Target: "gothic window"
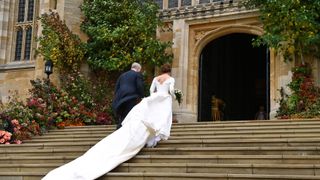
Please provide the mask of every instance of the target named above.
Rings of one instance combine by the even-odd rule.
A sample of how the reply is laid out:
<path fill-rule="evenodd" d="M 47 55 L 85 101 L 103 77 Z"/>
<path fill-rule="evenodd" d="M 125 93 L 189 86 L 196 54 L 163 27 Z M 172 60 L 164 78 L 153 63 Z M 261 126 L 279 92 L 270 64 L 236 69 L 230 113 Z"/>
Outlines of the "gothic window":
<path fill-rule="evenodd" d="M 19 0 L 17 8 L 18 8 L 18 12 L 16 22 L 15 24 L 16 28 L 15 53 L 14 51 L 15 57 L 14 61 L 21 61 L 30 60 L 32 56 L 32 46 L 33 41 L 32 40 L 34 36 L 34 31 L 33 33 L 35 23 L 35 19 L 34 15 L 35 15 L 36 0 Z"/>
<path fill-rule="evenodd" d="M 29 0 L 28 9 L 28 16 L 27 21 L 32 21 L 33 20 L 34 8 L 34 0 Z"/>
<path fill-rule="evenodd" d="M 22 42 L 23 30 L 20 28 L 18 28 L 17 32 L 16 41 L 15 56 L 15 60 L 17 61 L 21 59 Z"/>
<path fill-rule="evenodd" d="M 169 0 L 168 8 L 171 8 L 178 7 L 178 1 L 180 0 Z"/>
<path fill-rule="evenodd" d="M 24 59 L 26 60 L 30 60 L 31 51 L 31 47 L 32 33 L 32 27 L 31 27 L 27 29 L 26 34 L 25 46 L 25 50 Z"/>
<path fill-rule="evenodd" d="M 155 0 L 155 3 L 158 4 L 159 8 L 162 9 L 163 9 L 163 0 Z"/>
<path fill-rule="evenodd" d="M 190 6 L 191 4 L 191 0 L 181 0 L 181 6 Z"/>
<path fill-rule="evenodd" d="M 25 7 L 25 0 L 19 0 L 18 16 L 18 22 L 23 22 L 24 21 Z"/>

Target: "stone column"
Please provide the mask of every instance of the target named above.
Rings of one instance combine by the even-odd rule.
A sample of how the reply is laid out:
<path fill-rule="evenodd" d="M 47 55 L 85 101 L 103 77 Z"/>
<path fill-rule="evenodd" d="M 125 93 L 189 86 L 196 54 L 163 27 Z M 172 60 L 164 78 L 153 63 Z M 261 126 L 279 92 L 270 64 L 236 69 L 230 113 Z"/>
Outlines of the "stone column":
<path fill-rule="evenodd" d="M 279 101 L 281 97 L 279 89 L 283 88 L 286 94 L 291 94 L 290 89 L 287 85 L 291 82 L 292 74 L 291 69 L 294 65 L 294 63 L 288 62 L 284 62 L 283 58 L 280 54 L 275 54 L 274 51 L 271 51 L 270 56 L 270 63 L 271 61 L 270 68 L 271 72 L 270 77 L 270 101 L 271 99 L 270 106 L 270 119 L 275 119 L 276 113 L 279 107 Z"/>
<path fill-rule="evenodd" d="M 0 64 L 5 64 L 6 62 L 7 55 L 6 52 L 7 46 L 9 39 L 8 33 L 9 31 L 9 14 L 10 4 L 10 0 L 0 0 Z"/>
<path fill-rule="evenodd" d="M 168 6 L 169 2 L 168 1 L 170 0 L 163 0 L 163 9 L 168 9 Z"/>
<path fill-rule="evenodd" d="M 188 87 L 193 85 L 189 83 L 191 76 L 188 75 L 189 53 L 189 24 L 183 19 L 173 20 L 173 45 L 172 49 L 174 54 L 173 67 L 173 75 L 176 81 L 175 86 L 182 91 L 184 95 L 182 104 L 180 106 L 174 101 L 174 112 L 177 116 L 177 120 L 180 122 L 192 122 L 196 121 L 196 111 L 193 107 L 193 100 L 191 100 L 194 95 L 193 93 L 188 92 Z"/>

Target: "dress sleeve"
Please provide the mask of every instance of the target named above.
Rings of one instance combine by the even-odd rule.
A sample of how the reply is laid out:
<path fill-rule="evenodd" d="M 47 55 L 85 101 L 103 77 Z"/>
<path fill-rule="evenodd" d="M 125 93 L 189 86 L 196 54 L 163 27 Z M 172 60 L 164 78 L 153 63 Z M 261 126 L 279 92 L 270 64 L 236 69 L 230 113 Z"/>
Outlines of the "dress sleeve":
<path fill-rule="evenodd" d="M 150 90 L 150 95 L 154 93 L 156 90 L 156 84 L 155 83 L 156 79 L 154 78 L 150 87 L 149 92 Z"/>
<path fill-rule="evenodd" d="M 173 77 L 170 83 L 169 90 L 169 91 L 172 96 L 174 96 L 174 90 L 175 80 Z"/>

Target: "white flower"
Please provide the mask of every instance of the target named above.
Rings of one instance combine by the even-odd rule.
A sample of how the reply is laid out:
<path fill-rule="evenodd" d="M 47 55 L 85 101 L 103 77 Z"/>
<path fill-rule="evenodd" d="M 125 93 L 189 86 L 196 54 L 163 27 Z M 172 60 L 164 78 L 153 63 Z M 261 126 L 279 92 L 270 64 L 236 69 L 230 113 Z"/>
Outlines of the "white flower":
<path fill-rule="evenodd" d="M 178 101 L 179 105 L 182 103 L 183 98 L 181 97 L 183 97 L 183 93 L 182 92 L 180 89 L 175 89 L 174 91 L 175 99 Z"/>

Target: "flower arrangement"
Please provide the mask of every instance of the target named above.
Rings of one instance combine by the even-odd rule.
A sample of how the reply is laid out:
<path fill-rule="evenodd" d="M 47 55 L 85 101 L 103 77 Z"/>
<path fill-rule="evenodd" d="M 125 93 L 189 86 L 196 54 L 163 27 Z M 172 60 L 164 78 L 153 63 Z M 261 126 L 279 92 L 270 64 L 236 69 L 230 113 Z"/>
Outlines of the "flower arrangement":
<path fill-rule="evenodd" d="M 179 89 L 175 89 L 174 92 L 175 98 L 178 102 L 179 106 L 182 102 L 183 98 L 183 94 L 181 90 Z"/>

